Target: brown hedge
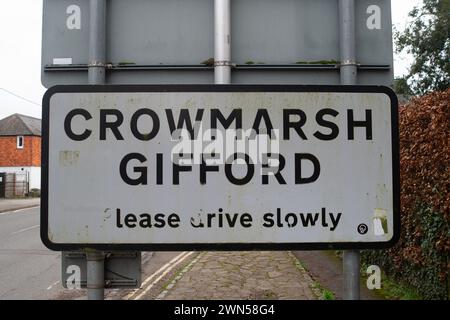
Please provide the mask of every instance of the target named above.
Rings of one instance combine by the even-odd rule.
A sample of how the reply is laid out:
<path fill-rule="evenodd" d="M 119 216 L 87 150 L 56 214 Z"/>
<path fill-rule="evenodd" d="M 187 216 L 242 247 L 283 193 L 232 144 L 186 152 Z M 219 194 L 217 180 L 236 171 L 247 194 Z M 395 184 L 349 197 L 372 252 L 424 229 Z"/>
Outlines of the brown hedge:
<path fill-rule="evenodd" d="M 409 104 L 400 107 L 400 164 L 401 186 L 401 205 L 402 223 L 404 231 L 411 233 L 413 242 L 399 252 L 400 259 L 406 259 L 416 263 L 423 263 L 425 259 L 420 253 L 420 248 L 416 245 L 420 243 L 422 226 L 411 220 L 411 213 L 417 210 L 419 205 L 426 204 L 437 214 L 442 214 L 448 223 L 450 219 L 449 211 L 450 203 L 450 180 L 449 176 L 450 164 L 450 152 L 449 148 L 450 132 L 450 89 L 443 92 L 435 92 L 420 98 L 414 98 Z M 450 250 L 450 237 L 446 234 L 441 234 L 436 243 L 436 249 L 448 254 Z"/>
<path fill-rule="evenodd" d="M 449 175 L 450 165 L 450 152 L 449 148 L 450 132 L 450 89 L 442 92 L 434 92 L 425 96 L 414 99 L 399 109 L 400 147 L 401 218 L 402 227 L 400 240 L 394 248 L 386 251 L 368 251 L 363 253 L 363 259 L 368 263 L 376 263 L 383 267 L 387 273 L 416 287 L 425 298 L 434 299 L 448 299 L 450 236 L 450 216 L 449 212 L 450 196 L 450 179 Z"/>

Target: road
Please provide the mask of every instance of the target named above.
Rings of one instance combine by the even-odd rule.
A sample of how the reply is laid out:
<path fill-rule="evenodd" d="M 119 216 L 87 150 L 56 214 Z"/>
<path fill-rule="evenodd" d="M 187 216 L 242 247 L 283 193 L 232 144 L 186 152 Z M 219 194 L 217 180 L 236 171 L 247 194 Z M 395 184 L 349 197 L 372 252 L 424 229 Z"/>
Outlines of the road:
<path fill-rule="evenodd" d="M 60 273 L 60 254 L 49 250 L 41 243 L 39 235 L 39 207 L 14 211 L 4 212 L 0 214 L 0 299 L 53 299 L 58 293 L 56 283 L 59 279 Z"/>
<path fill-rule="evenodd" d="M 64 289 L 61 284 L 61 253 L 48 250 L 41 242 L 39 234 L 39 207 L 12 211 L 0 212 L 0 300 L 11 299 L 86 299 L 86 289 L 72 290 Z M 105 290 L 105 299 L 156 299 L 185 267 L 196 261 L 200 253 L 188 252 L 142 252 L 142 288 L 135 290 Z M 339 285 L 343 280 L 338 280 L 342 275 L 341 262 L 330 263 L 330 259 L 321 253 L 313 252 L 294 252 L 295 255 L 305 262 L 316 279 L 337 293 L 337 298 L 341 297 Z M 380 299 L 366 289 L 362 288 L 363 299 Z"/>
<path fill-rule="evenodd" d="M 61 277 L 61 256 L 59 252 L 50 251 L 42 244 L 39 234 L 39 207 L 25 209 L 0 213 L 0 300 L 11 299 L 85 299 L 87 290 L 68 290 L 63 288 L 60 281 Z M 126 290 L 106 290 L 106 297 L 112 299 L 146 299 L 142 293 L 150 286 L 155 286 L 155 279 L 163 280 L 176 270 L 170 261 L 179 256 L 181 252 L 159 252 L 154 254 L 148 253 L 143 253 L 142 260 L 142 281 L 147 281 L 141 290 L 134 291 Z"/>

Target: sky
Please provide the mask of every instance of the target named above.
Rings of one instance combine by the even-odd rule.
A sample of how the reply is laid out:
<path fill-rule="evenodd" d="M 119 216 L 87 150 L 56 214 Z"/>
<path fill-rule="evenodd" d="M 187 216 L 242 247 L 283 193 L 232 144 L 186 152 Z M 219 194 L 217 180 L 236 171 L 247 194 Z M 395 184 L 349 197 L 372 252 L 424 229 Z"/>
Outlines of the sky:
<path fill-rule="evenodd" d="M 42 0 L 0 0 L 0 119 L 15 113 L 19 113 L 41 118 L 41 100 L 46 89 L 41 84 L 40 78 L 41 70 L 41 41 L 42 19 Z M 407 14 L 413 7 L 419 5 L 423 0 L 392 0 L 392 18 L 394 26 L 399 30 L 403 30 L 408 22 Z M 411 62 L 412 58 L 406 54 L 394 55 L 394 68 L 395 76 L 400 76 L 406 73 Z"/>

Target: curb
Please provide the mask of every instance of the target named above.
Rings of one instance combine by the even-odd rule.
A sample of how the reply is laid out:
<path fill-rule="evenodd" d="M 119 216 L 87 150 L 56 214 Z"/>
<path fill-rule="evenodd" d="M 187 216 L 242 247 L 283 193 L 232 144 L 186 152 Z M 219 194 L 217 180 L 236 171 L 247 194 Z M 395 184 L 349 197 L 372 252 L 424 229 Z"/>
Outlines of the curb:
<path fill-rule="evenodd" d="M 178 271 L 178 273 L 170 282 L 166 287 L 154 300 L 162 300 L 166 297 L 169 292 L 184 275 L 189 271 L 190 271 L 194 264 L 198 262 L 198 260 L 202 258 L 206 253 L 205 250 L 204 252 L 200 252 L 197 256 L 181 269 L 181 271 Z"/>
<path fill-rule="evenodd" d="M 291 252 L 293 251 L 288 251 L 288 255 L 294 263 L 296 268 L 303 272 L 302 276 L 309 282 L 308 288 L 309 287 L 312 292 L 317 298 L 317 300 L 324 300 L 323 297 L 322 290 L 318 287 L 316 285 L 318 282 L 309 272 L 302 264 L 298 258 Z"/>

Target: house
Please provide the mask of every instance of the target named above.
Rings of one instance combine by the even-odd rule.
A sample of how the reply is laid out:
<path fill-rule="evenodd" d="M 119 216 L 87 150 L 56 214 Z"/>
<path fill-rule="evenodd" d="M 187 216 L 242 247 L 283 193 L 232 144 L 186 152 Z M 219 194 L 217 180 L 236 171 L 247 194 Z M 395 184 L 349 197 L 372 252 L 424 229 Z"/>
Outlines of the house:
<path fill-rule="evenodd" d="M 14 114 L 0 120 L 0 197 L 17 196 L 23 196 L 28 194 L 31 189 L 40 189 L 41 177 L 41 120 L 29 116 L 18 114 Z"/>

